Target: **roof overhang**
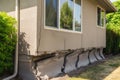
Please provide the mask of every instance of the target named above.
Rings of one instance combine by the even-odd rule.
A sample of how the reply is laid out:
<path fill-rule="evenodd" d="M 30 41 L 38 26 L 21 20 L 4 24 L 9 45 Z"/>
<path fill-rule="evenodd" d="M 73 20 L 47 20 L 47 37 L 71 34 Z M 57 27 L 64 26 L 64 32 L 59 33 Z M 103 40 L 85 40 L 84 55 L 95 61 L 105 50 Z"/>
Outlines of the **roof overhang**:
<path fill-rule="evenodd" d="M 117 10 L 110 0 L 97 0 L 98 4 L 105 8 L 107 13 L 114 12 L 118 11 Z"/>

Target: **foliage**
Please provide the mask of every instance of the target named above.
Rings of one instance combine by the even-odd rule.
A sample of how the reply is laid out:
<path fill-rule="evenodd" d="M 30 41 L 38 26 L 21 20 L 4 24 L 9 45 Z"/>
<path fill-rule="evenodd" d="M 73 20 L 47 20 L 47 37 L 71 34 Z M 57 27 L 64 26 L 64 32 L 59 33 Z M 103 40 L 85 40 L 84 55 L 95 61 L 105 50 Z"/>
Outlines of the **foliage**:
<path fill-rule="evenodd" d="M 16 25 L 16 20 L 4 12 L 0 12 L 0 76 L 4 74 L 4 72 L 11 72 L 13 68 L 13 55 L 15 54 L 13 54 L 15 50 L 16 40 L 16 36 L 17 38 L 16 34 L 15 23 Z"/>
<path fill-rule="evenodd" d="M 65 2 L 62 7 L 61 9 L 61 13 L 60 24 L 61 28 L 68 29 L 70 29 L 71 31 L 72 27 L 72 23 L 73 17 L 72 11 L 68 4 L 68 2 Z"/>
<path fill-rule="evenodd" d="M 117 12 L 107 14 L 107 33 L 105 34 L 107 34 L 106 49 L 106 53 L 111 53 L 116 54 L 120 52 L 120 0 L 117 1 L 113 3 L 118 10 Z"/>

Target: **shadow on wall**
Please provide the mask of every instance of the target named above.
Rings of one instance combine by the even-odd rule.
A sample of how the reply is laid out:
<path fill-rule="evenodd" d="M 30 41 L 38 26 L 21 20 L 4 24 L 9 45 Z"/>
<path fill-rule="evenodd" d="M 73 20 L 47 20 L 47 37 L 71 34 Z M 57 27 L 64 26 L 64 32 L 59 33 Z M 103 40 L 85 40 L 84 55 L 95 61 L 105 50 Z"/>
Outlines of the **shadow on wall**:
<path fill-rule="evenodd" d="M 0 0 L 0 11 L 8 12 L 12 12 L 15 11 L 15 0 Z"/>
<path fill-rule="evenodd" d="M 24 9 L 32 7 L 37 6 L 37 0 L 20 0 L 20 9 Z"/>
<path fill-rule="evenodd" d="M 25 36 L 26 34 L 27 33 L 24 32 L 20 33 L 19 40 L 19 54 L 23 54 L 30 55 L 30 49 L 29 51 L 30 47 L 30 43 L 29 45 L 28 43 L 25 39 Z"/>
<path fill-rule="evenodd" d="M 11 12 L 15 11 L 15 7 L 16 5 L 15 0 L 0 0 L 0 11 Z M 20 0 L 19 4 L 20 2 L 20 9 L 24 9 L 32 7 L 37 6 L 37 0 Z"/>

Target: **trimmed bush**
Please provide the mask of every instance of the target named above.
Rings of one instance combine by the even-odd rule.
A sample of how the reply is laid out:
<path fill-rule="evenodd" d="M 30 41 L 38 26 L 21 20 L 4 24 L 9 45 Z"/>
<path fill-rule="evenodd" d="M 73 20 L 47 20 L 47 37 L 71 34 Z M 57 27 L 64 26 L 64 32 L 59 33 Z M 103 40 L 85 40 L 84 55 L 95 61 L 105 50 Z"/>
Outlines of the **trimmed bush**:
<path fill-rule="evenodd" d="M 0 12 L 0 76 L 1 76 L 7 72 L 8 73 L 12 73 L 13 67 L 13 60 L 15 51 L 16 39 L 17 38 L 15 26 L 16 22 L 15 18 L 13 18 L 4 12 Z"/>

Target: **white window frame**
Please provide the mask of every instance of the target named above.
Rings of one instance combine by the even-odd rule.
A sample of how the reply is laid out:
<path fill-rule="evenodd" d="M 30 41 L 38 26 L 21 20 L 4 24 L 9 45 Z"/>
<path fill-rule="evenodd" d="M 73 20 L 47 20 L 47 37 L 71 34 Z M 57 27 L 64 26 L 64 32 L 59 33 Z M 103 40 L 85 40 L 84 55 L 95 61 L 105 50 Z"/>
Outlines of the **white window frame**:
<path fill-rule="evenodd" d="M 81 0 L 81 31 L 75 31 L 75 24 L 74 19 L 75 21 L 74 17 L 75 15 L 74 16 L 75 10 L 74 12 L 75 6 L 73 9 L 73 29 L 72 30 L 64 29 L 60 28 L 60 0 L 58 0 L 58 16 L 57 14 L 58 19 L 57 22 L 58 20 L 57 24 L 58 22 L 57 27 L 49 26 L 46 25 L 46 9 L 45 11 L 46 7 L 46 0 L 44 0 L 44 29 L 52 30 L 65 32 L 76 33 L 82 33 L 83 29 L 82 31 L 82 23 L 83 19 L 82 21 L 83 17 L 82 14 L 83 10 L 82 12 L 83 8 L 83 0 Z M 74 2 L 75 2 L 75 0 L 73 0 Z M 73 6 L 74 6 L 74 5 L 73 4 Z M 74 3 L 74 4 L 75 4 L 75 3 Z"/>
<path fill-rule="evenodd" d="M 106 10 L 102 8 L 102 7 L 98 5 L 96 10 L 98 11 L 98 8 L 100 8 L 102 12 L 103 10 L 105 14 L 103 15 L 105 16 L 104 19 L 104 25 L 102 26 L 98 25 L 98 12 L 97 15 L 97 27 L 101 28 L 105 28 L 106 24 Z M 100 17 L 101 17 L 101 16 L 100 15 Z M 100 18 L 100 20 L 101 20 L 101 19 Z"/>

